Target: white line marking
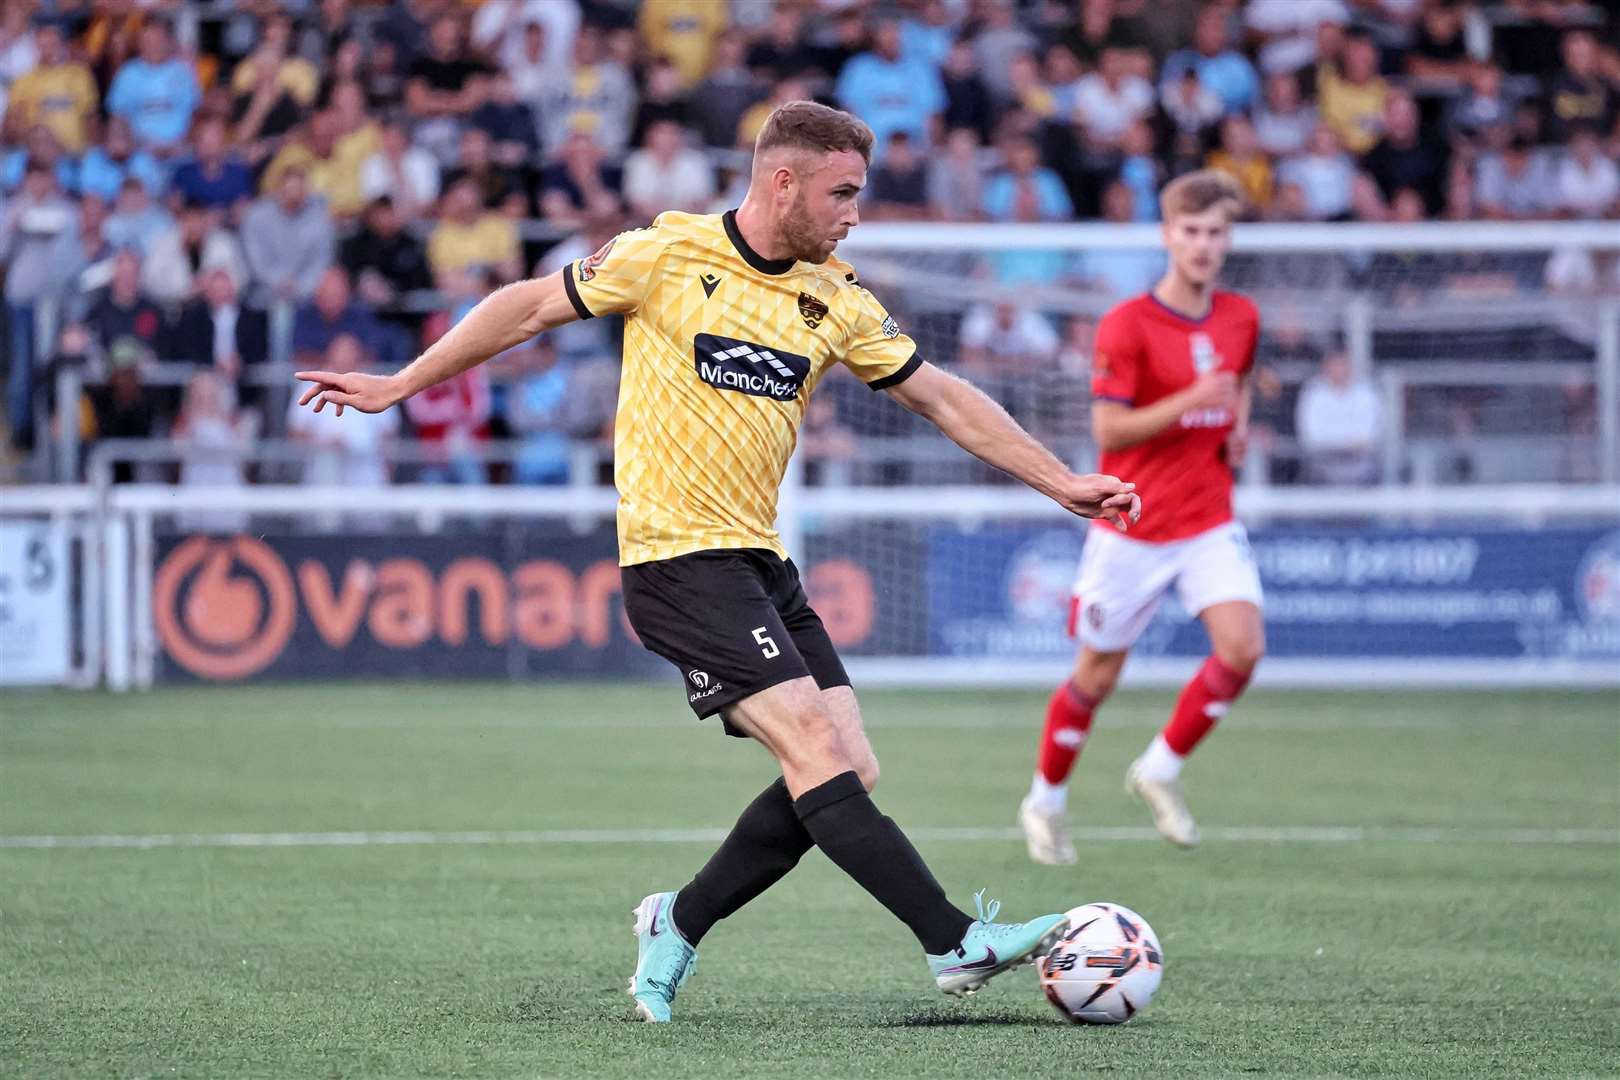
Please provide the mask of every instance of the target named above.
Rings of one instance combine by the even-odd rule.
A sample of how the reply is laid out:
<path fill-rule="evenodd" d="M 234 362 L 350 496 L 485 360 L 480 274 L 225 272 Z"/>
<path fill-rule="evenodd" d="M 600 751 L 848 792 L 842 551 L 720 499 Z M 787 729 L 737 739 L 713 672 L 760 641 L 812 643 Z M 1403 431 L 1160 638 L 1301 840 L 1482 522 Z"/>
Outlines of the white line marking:
<path fill-rule="evenodd" d="M 485 846 L 641 843 L 718 843 L 726 834 L 726 829 L 609 830 L 599 829 L 503 831 L 418 831 L 101 835 L 0 835 L 0 849 L 111 849 L 396 846 Z M 1422 843 L 1457 843 L 1498 845 L 1587 845 L 1620 846 L 1620 829 L 1474 829 L 1331 826 L 1240 826 L 1204 828 L 1206 838 L 1218 842 L 1271 844 Z M 1023 835 L 1015 828 L 921 828 L 907 830 L 910 837 L 927 842 L 1016 841 Z M 1072 831 L 1077 842 L 1142 842 L 1159 840 L 1151 827 L 1082 827 Z"/>

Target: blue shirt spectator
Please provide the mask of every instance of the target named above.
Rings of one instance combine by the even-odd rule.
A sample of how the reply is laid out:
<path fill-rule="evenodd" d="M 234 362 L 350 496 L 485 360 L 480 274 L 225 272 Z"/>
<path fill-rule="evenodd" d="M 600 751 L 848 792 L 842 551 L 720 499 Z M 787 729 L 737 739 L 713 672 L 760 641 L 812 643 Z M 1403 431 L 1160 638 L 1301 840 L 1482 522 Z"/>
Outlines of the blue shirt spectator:
<path fill-rule="evenodd" d="M 26 149 L 20 148 L 5 153 L 0 159 L 0 192 L 14 193 L 21 189 L 30 155 Z M 57 160 L 52 172 L 60 189 L 67 192 L 77 192 L 80 173 L 72 158 L 62 157 Z"/>
<path fill-rule="evenodd" d="M 176 168 L 172 183 L 184 202 L 226 210 L 242 199 L 253 197 L 252 173 L 247 165 L 229 152 L 225 123 L 218 119 L 211 119 L 199 124 L 194 136 L 195 153 Z"/>
<path fill-rule="evenodd" d="M 932 145 L 931 120 L 944 109 L 946 99 L 937 67 L 923 60 L 902 57 L 900 24 L 887 21 L 879 24 L 873 38 L 873 50 L 853 57 L 844 67 L 838 79 L 836 93 L 843 105 L 864 120 L 874 131 L 874 148 L 884 147 L 893 133 L 904 130 L 918 148 Z"/>
<path fill-rule="evenodd" d="M 146 24 L 141 33 L 140 53 L 121 67 L 113 80 L 106 101 L 108 113 L 128 119 L 137 142 L 146 147 L 172 147 L 185 137 L 201 96 L 194 70 L 189 63 L 173 56 L 173 43 L 169 28 L 159 19 Z"/>
<path fill-rule="evenodd" d="M 1260 85 L 1258 76 L 1250 62 L 1240 53 L 1229 47 L 1224 12 L 1211 8 L 1200 14 L 1196 25 L 1193 49 L 1176 50 L 1167 58 L 1161 73 L 1161 86 L 1175 86 L 1189 70 L 1196 72 L 1200 85 L 1218 98 L 1227 113 L 1249 109 L 1258 100 Z"/>
<path fill-rule="evenodd" d="M 165 181 L 165 170 L 153 155 L 136 147 L 132 130 L 128 122 L 119 116 L 108 121 L 104 145 L 91 146 L 80 163 L 78 185 L 82 194 L 94 195 L 110 203 L 116 200 L 125 180 L 133 177 L 141 182 L 151 196 L 156 197 L 161 194 Z"/>
<path fill-rule="evenodd" d="M 949 14 L 942 0 L 929 0 L 923 7 L 921 18 L 907 18 L 901 24 L 901 56 L 908 60 L 923 62 L 936 69 L 942 65 L 956 39 L 956 29 L 949 24 Z"/>
<path fill-rule="evenodd" d="M 993 221 L 1031 223 L 1070 220 L 1074 215 L 1073 206 L 1066 189 L 1055 173 L 1041 165 L 1039 149 L 1029 137 L 1012 140 L 1007 152 L 1008 168 L 990 178 L 985 187 L 983 209 L 986 216 Z M 993 254 L 991 260 L 995 276 L 1001 282 L 1050 282 L 1061 275 L 1066 264 L 1066 256 L 1060 251 L 1013 251 Z"/>

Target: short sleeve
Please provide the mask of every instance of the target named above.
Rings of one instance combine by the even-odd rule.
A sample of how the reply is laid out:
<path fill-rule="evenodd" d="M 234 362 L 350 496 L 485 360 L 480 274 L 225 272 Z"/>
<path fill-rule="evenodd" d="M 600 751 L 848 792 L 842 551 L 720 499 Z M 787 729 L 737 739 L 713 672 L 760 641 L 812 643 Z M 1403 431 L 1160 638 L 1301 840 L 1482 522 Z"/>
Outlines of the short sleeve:
<path fill-rule="evenodd" d="M 890 388 L 908 379 L 923 364 L 914 341 L 901 330 L 879 301 L 867 290 L 857 285 L 853 287 L 859 302 L 859 310 L 843 355 L 843 363 L 863 382 L 874 391 Z"/>
<path fill-rule="evenodd" d="M 1095 340 L 1092 385 L 1092 397 L 1098 401 L 1110 401 L 1128 405 L 1134 404 L 1138 388 L 1142 356 L 1141 344 L 1133 321 L 1117 311 L 1106 316 L 1099 325 Z"/>
<path fill-rule="evenodd" d="M 565 288 L 576 313 L 583 319 L 609 314 L 627 314 L 637 310 L 653 287 L 659 260 L 669 241 L 669 234 L 655 222 L 652 226 L 619 234 L 589 256 L 571 263 L 565 270 Z"/>

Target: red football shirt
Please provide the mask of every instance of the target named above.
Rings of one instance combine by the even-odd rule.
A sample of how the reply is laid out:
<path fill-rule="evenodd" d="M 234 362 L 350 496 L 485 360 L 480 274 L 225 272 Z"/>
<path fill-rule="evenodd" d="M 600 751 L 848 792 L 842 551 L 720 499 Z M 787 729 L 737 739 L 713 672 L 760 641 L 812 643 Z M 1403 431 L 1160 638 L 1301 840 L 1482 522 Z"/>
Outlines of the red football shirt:
<path fill-rule="evenodd" d="M 1095 400 L 1117 402 L 1133 407 L 1148 406 L 1189 386 L 1204 372 L 1227 369 L 1241 377 L 1251 369 L 1259 330 L 1259 315 L 1254 303 L 1239 294 L 1216 291 L 1207 315 L 1196 320 L 1169 308 L 1150 293 L 1117 305 L 1100 322 L 1096 337 L 1092 390 Z M 1101 454 L 1100 471 L 1136 484 L 1144 505 L 1141 521 L 1130 530 L 1130 538 L 1159 543 L 1188 538 L 1231 520 L 1232 470 L 1226 459 L 1225 444 L 1237 418 L 1229 408 L 1190 411 L 1156 437 L 1127 448 Z"/>

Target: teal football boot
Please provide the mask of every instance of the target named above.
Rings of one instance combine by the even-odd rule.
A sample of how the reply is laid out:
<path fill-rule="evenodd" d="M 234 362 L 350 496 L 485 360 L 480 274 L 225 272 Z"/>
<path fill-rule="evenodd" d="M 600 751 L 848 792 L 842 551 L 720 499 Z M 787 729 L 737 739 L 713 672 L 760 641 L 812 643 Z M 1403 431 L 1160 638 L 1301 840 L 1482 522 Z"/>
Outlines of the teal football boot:
<path fill-rule="evenodd" d="M 1002 924 L 993 922 L 1000 908 L 1000 901 L 992 900 L 986 908 L 983 889 L 974 896 L 979 919 L 970 924 L 959 947 L 944 954 L 926 956 L 930 971 L 940 989 L 953 997 L 973 994 L 997 974 L 1031 963 L 1047 954 L 1069 929 L 1069 918 L 1063 914 L 1046 915 L 1027 922 Z"/>
<path fill-rule="evenodd" d="M 685 941 L 671 918 L 676 892 L 663 892 L 646 896 L 635 911 L 634 933 L 638 939 L 638 959 L 636 969 L 629 982 L 628 993 L 634 998 L 638 1015 L 647 1022 L 668 1022 L 671 1018 L 671 1004 L 678 989 L 696 969 L 696 949 Z"/>

